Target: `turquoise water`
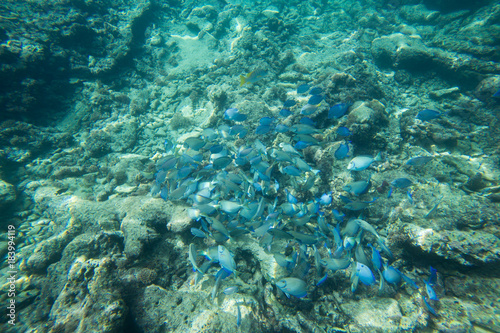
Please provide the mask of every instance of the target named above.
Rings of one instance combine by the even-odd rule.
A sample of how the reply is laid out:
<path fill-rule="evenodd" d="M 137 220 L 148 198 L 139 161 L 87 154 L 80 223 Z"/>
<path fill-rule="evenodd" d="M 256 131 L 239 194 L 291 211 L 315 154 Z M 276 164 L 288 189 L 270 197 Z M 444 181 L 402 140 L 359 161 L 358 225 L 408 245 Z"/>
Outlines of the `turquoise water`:
<path fill-rule="evenodd" d="M 498 132 L 500 81 L 498 3 L 494 1 L 357 1 L 287 2 L 211 1 L 33 2 L 25 3 L 8 2 L 0 6 L 1 111 L 0 194 L 2 209 L 2 303 L 7 309 L 0 323 L 5 332 L 450 332 L 496 332 L 500 330 L 497 292 L 499 283 L 499 179 Z"/>

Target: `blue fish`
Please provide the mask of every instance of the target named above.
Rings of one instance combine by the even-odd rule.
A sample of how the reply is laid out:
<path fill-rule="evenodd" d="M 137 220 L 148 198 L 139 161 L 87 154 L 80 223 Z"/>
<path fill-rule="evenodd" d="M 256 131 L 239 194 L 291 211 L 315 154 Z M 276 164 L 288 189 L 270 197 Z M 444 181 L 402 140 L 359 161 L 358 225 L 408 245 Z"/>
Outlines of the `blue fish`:
<path fill-rule="evenodd" d="M 373 158 L 369 156 L 358 156 L 353 158 L 349 163 L 347 168 L 348 170 L 357 171 L 361 171 L 367 169 L 373 162 L 382 160 L 381 159 L 381 157 L 380 153 L 374 158 Z"/>
<path fill-rule="evenodd" d="M 347 127 L 340 126 L 336 131 L 336 133 L 340 135 L 340 136 L 347 137 L 353 134 L 352 133 Z"/>
<path fill-rule="evenodd" d="M 317 111 L 318 105 L 314 105 L 307 103 L 309 104 L 304 105 L 301 110 L 300 114 L 305 115 L 310 115 Z"/>
<path fill-rule="evenodd" d="M 332 195 L 331 197 L 332 192 L 330 192 L 322 195 L 319 200 L 319 204 L 322 205 L 329 205 L 332 201 Z"/>
<path fill-rule="evenodd" d="M 191 232 L 195 237 L 206 238 L 207 236 L 204 232 L 199 229 L 195 228 L 191 228 Z"/>
<path fill-rule="evenodd" d="M 283 124 L 278 124 L 277 126 L 276 124 L 275 131 L 279 133 L 284 133 L 289 131 L 289 127 Z"/>
<path fill-rule="evenodd" d="M 342 159 L 348 156 L 349 148 L 348 144 L 346 143 L 341 143 L 340 145 L 335 152 L 334 155 L 336 159 Z"/>
<path fill-rule="evenodd" d="M 310 90 L 309 94 L 314 95 L 321 94 L 322 92 L 322 88 L 318 87 L 314 87 Z"/>
<path fill-rule="evenodd" d="M 330 108 L 328 112 L 328 119 L 332 119 L 332 118 L 336 119 L 340 118 L 345 115 L 347 111 L 351 104 L 343 103 L 338 103 L 331 107 Z"/>
<path fill-rule="evenodd" d="M 279 111 L 279 115 L 286 118 L 287 117 L 291 115 L 293 113 L 289 110 L 284 108 Z"/>
<path fill-rule="evenodd" d="M 316 121 L 315 123 L 311 118 L 307 117 L 304 117 L 300 119 L 300 123 L 303 124 L 308 125 L 314 127 L 316 125 Z"/>
<path fill-rule="evenodd" d="M 342 213 L 335 209 L 334 210 L 333 208 L 332 213 L 336 221 L 341 222 L 343 222 L 343 220 L 345 216 L 346 215 Z"/>
<path fill-rule="evenodd" d="M 225 168 L 233 161 L 232 158 L 231 158 L 227 156 L 223 156 L 218 158 L 213 161 L 213 169 L 216 170 L 220 170 Z"/>
<path fill-rule="evenodd" d="M 437 317 L 438 316 L 436 311 L 430 306 L 425 297 L 422 297 L 425 305 L 429 312 L 435 316 Z"/>
<path fill-rule="evenodd" d="M 371 183 L 368 179 L 368 181 L 364 180 L 353 182 L 346 184 L 343 188 L 343 190 L 353 195 L 354 195 L 358 196 L 366 193 L 370 187 Z"/>
<path fill-rule="evenodd" d="M 224 119 L 229 120 L 231 120 L 241 122 L 247 119 L 247 116 L 244 114 L 239 113 L 238 109 L 234 108 L 228 108 L 224 113 Z"/>
<path fill-rule="evenodd" d="M 442 113 L 439 112 L 434 110 L 428 109 L 426 109 L 421 111 L 417 114 L 416 119 L 422 120 L 423 121 L 427 121 L 432 120 L 438 118 L 442 116 Z"/>
<path fill-rule="evenodd" d="M 180 168 L 177 173 L 177 179 L 183 179 L 187 177 L 191 172 L 195 170 L 196 169 L 190 166 L 185 166 L 181 168 Z"/>
<path fill-rule="evenodd" d="M 198 137 L 190 137 L 186 139 L 185 138 L 184 145 L 191 149 L 197 151 L 204 147 L 206 143 L 204 140 Z"/>
<path fill-rule="evenodd" d="M 238 135 L 240 139 L 241 138 L 244 138 L 248 132 L 248 131 L 244 126 L 240 125 L 235 125 L 231 127 L 229 133 L 231 135 Z"/>
<path fill-rule="evenodd" d="M 379 251 L 370 244 L 367 244 L 367 246 L 371 248 L 372 252 L 371 261 L 375 269 L 376 269 L 379 271 L 381 271 L 383 262 L 380 254 Z"/>
<path fill-rule="evenodd" d="M 427 163 L 433 159 L 433 156 L 418 156 L 416 157 L 410 158 L 406 163 L 406 165 L 413 166 L 421 166 Z"/>
<path fill-rule="evenodd" d="M 312 145 L 313 145 L 313 143 L 302 141 L 298 141 L 294 146 L 295 149 L 300 150 L 304 149 Z"/>
<path fill-rule="evenodd" d="M 223 245 L 219 245 L 218 248 L 218 259 L 221 266 L 226 272 L 231 273 L 235 271 L 236 265 L 233 257 L 229 251 Z"/>
<path fill-rule="evenodd" d="M 412 181 L 406 178 L 397 178 L 391 182 L 391 185 L 398 188 L 405 188 L 410 186 L 411 184 L 412 186 Z"/>
<path fill-rule="evenodd" d="M 165 150 L 167 153 L 171 151 L 175 146 L 175 144 L 171 141 L 167 139 L 166 138 L 164 144 Z"/>
<path fill-rule="evenodd" d="M 296 101 L 294 100 L 286 100 L 283 105 L 285 107 L 292 107 L 296 105 Z"/>
<path fill-rule="evenodd" d="M 439 300 L 435 292 L 429 283 L 429 282 L 424 279 L 423 281 L 425 284 L 427 294 L 429 297 L 429 299 L 437 301 Z"/>
<path fill-rule="evenodd" d="M 271 129 L 271 126 L 269 125 L 259 125 L 256 129 L 255 133 L 258 135 L 261 135 L 269 133 Z"/>
<path fill-rule="evenodd" d="M 382 273 L 383 278 L 389 283 L 394 284 L 399 284 L 401 280 L 401 274 L 399 270 L 391 266 L 386 266 L 383 272 Z"/>
<path fill-rule="evenodd" d="M 231 295 L 238 292 L 238 286 L 230 286 L 232 287 L 228 287 L 222 292 L 226 295 Z"/>
<path fill-rule="evenodd" d="M 290 295 L 300 298 L 307 297 L 307 284 L 303 280 L 296 278 L 292 277 L 288 277 L 280 280 L 275 284 L 289 299 Z"/>
<path fill-rule="evenodd" d="M 375 278 L 372 272 L 369 267 L 359 262 L 357 262 L 356 267 L 356 274 L 359 278 L 360 281 L 364 284 L 369 286 L 375 283 Z"/>
<path fill-rule="evenodd" d="M 309 90 L 310 86 L 307 84 L 300 84 L 297 88 L 297 94 L 301 94 L 305 93 Z"/>
<path fill-rule="evenodd" d="M 287 196 L 287 201 L 292 204 L 297 204 L 298 202 L 298 200 L 286 189 L 285 188 L 286 198 Z"/>
<path fill-rule="evenodd" d="M 315 94 L 317 95 L 312 95 L 309 99 L 307 104 L 314 105 L 319 105 L 322 101 L 323 100 L 323 96 L 321 95 Z"/>
<path fill-rule="evenodd" d="M 317 283 L 316 286 L 320 286 L 322 284 L 327 280 L 328 276 L 326 273 Z"/>
<path fill-rule="evenodd" d="M 428 282 L 431 286 L 433 286 L 437 284 L 437 270 L 431 266 L 430 269 L 430 276 Z"/>
<path fill-rule="evenodd" d="M 259 124 L 262 125 L 271 125 L 273 123 L 274 119 L 275 118 L 269 117 L 263 117 L 259 120 Z"/>

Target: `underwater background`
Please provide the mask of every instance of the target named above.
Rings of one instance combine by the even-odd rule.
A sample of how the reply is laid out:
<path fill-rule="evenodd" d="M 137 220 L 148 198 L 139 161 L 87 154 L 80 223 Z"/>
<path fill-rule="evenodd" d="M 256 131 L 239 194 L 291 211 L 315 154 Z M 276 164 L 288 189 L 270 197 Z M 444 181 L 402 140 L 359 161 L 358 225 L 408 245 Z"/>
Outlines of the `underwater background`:
<path fill-rule="evenodd" d="M 235 1 L 87 0 L 4 0 L 0 5 L 0 231 L 1 332 L 500 332 L 500 2 L 488 0 Z"/>

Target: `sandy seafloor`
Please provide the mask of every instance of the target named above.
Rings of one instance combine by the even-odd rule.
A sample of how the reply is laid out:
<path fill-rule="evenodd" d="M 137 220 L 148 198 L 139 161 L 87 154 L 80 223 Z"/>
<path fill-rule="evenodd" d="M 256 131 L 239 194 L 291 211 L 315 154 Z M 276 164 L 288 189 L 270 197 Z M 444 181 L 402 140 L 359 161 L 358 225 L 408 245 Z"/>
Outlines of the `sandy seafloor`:
<path fill-rule="evenodd" d="M 43 0 L 22 1 L 4 0 L 0 5 L 0 204 L 1 304 L 0 332 L 500 332 L 500 121 L 500 99 L 492 96 L 500 89 L 500 4 L 496 1 L 404 1 L 253 1 Z M 222 243 L 234 256 L 237 274 L 222 280 L 216 296 L 212 297 L 219 263 L 197 278 L 187 255 L 191 243 L 200 251 L 217 244 L 212 238 L 194 238 L 189 228 L 203 228 L 187 216 L 191 200 L 165 200 L 151 192 L 157 169 L 167 155 L 165 140 L 177 143 L 177 153 L 195 154 L 183 147 L 184 139 L 235 121 L 223 119 L 226 108 L 236 108 L 248 118 L 240 124 L 249 129 L 245 138 L 215 139 L 235 154 L 238 147 L 252 145 L 257 137 L 270 151 L 284 143 L 295 144 L 292 133 L 254 133 L 261 117 L 274 117 L 275 124 L 296 125 L 309 94 L 297 94 L 296 87 L 303 82 L 321 88 L 324 99 L 312 117 L 318 131 L 312 136 L 320 142 L 301 151 L 301 156 L 318 174 L 303 171 L 298 178 L 279 171 L 286 165 L 263 155 L 272 165 L 272 188 L 265 194 L 266 213 L 254 221 L 239 220 L 241 228 L 259 227 L 275 197 L 279 206 L 286 202 L 285 188 L 306 204 L 331 191 L 333 202 L 320 208 L 328 225 L 344 227 L 348 219 L 360 217 L 374 227 L 394 255 L 390 263 L 418 284 L 418 291 L 405 282 L 379 288 L 380 275 L 372 286 L 360 284 L 351 292 L 351 268 L 328 273 L 327 281 L 316 287 L 319 277 L 312 246 L 307 247 L 309 270 L 302 278 L 307 284 L 307 297 L 286 297 L 276 285 L 281 278 L 300 275 L 297 269 L 287 270 L 276 263 L 274 252 L 290 255 L 301 251 L 297 239 L 275 238 L 264 244 L 250 232 Z M 294 226 L 291 218 L 281 215 L 272 226 L 321 238 L 316 214 L 303 226 Z M 348 171 L 347 165 L 354 156 L 382 154 L 382 158 L 363 171 Z M 351 129 L 349 156 L 337 160 L 333 154 L 345 140 L 335 132 L 341 126 Z M 373 183 L 367 193 L 356 197 L 342 190 L 348 182 L 368 179 Z M 430 301 L 423 280 L 429 279 L 430 265 L 438 270 L 434 288 L 439 301 Z M 330 105 L 353 102 L 346 115 L 336 120 L 327 118 Z M 240 77 L 257 69 L 268 72 L 261 80 L 240 86 Z M 413 181 L 408 189 L 394 188 L 390 197 L 388 183 L 401 176 Z M 341 195 L 357 202 L 375 201 L 359 211 L 347 210 Z M 409 157 L 433 156 L 432 160 L 419 168 L 405 165 Z M 424 109 L 438 110 L 442 116 L 428 121 L 415 118 Z M 369 243 L 375 244 L 374 236 L 366 231 L 360 246 L 370 259 Z M 278 116 L 285 100 L 298 101 L 287 118 Z M 316 245 L 322 259 L 329 257 L 323 238 Z M 333 218 L 333 208 L 347 215 L 342 223 Z M 236 285 L 239 292 L 226 296 L 221 290 Z M 15 300 L 15 318 L 4 309 Z M 8 267 L 8 252 L 15 252 L 15 265 Z M 174 178 L 165 184 L 171 192 L 178 185 Z M 307 191 L 301 190 L 310 176 L 314 182 Z M 437 315 L 431 314 L 423 302 L 425 297 Z M 15 228 L 15 238 L 9 239 L 8 228 Z M 241 192 L 225 194 L 243 200 Z M 238 170 L 233 161 L 225 171 Z M 195 255 L 198 266 L 206 259 Z M 252 179 L 251 169 L 241 168 Z"/>

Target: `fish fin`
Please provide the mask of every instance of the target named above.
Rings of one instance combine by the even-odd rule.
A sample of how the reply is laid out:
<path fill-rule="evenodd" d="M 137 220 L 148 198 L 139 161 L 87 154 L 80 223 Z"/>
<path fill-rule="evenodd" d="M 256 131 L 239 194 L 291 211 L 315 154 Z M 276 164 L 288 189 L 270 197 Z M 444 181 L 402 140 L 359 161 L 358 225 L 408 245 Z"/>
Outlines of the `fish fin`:
<path fill-rule="evenodd" d="M 241 75 L 239 76 L 240 80 L 240 87 L 246 83 L 246 79 L 245 76 Z"/>
<path fill-rule="evenodd" d="M 379 152 L 374 159 L 374 161 L 381 161 L 383 160 L 381 152 Z"/>

